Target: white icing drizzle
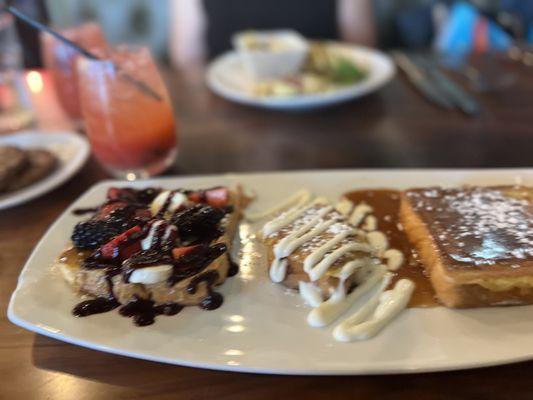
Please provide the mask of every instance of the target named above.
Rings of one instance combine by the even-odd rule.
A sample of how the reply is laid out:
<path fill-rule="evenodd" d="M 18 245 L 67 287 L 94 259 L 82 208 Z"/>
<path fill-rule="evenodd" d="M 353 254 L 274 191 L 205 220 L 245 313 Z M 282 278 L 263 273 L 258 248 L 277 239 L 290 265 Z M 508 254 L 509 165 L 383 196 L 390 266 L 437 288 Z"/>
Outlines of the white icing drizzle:
<path fill-rule="evenodd" d="M 263 236 L 266 237 L 276 232 L 289 225 L 305 213 L 311 208 L 319 204 L 326 202 L 325 198 L 318 198 L 310 204 L 303 206 L 303 207 L 298 205 L 290 209 L 273 220 L 264 225 L 263 230 Z"/>
<path fill-rule="evenodd" d="M 333 335 L 336 340 L 345 342 L 357 340 L 365 340 L 374 336 L 378 333 L 407 306 L 415 287 L 414 283 L 407 279 L 402 279 L 398 281 L 393 289 L 374 294 L 368 302 L 355 313 L 340 324 L 333 330 Z"/>
<path fill-rule="evenodd" d="M 166 241 L 170 236 L 172 232 L 177 231 L 177 227 L 174 225 L 169 225 L 166 229 L 164 234 L 162 238 L 162 241 Z"/>
<path fill-rule="evenodd" d="M 308 314 L 307 321 L 310 326 L 317 327 L 322 327 L 328 325 L 335 320 L 342 314 L 356 301 L 381 281 L 384 289 L 390 281 L 390 276 L 383 267 L 378 266 L 371 269 L 370 273 L 363 282 L 350 293 L 346 295 L 343 281 L 342 280 L 337 289 L 330 298 L 315 308 Z"/>
<path fill-rule="evenodd" d="M 148 235 L 142 240 L 141 241 L 141 247 L 144 251 L 148 249 L 152 246 L 155 234 L 156 233 L 158 228 L 161 224 L 165 222 L 164 220 L 156 220 L 151 226 Z"/>
<path fill-rule="evenodd" d="M 300 207 L 304 205 L 310 201 L 311 197 L 311 193 L 306 190 L 300 190 L 281 203 L 266 210 L 261 212 L 253 213 L 246 213 L 245 217 L 248 221 L 253 222 L 263 219 L 269 216 L 280 212 L 293 206 Z"/>
<path fill-rule="evenodd" d="M 345 255 L 352 252 L 358 251 L 370 253 L 372 251 L 371 247 L 366 244 L 362 243 L 348 243 L 335 250 L 326 256 L 308 272 L 311 281 L 315 281 L 321 278 L 326 272 L 332 264 Z"/>
<path fill-rule="evenodd" d="M 276 257 L 272 263 L 269 270 L 269 275 L 272 281 L 276 283 L 278 283 L 282 282 L 285 278 L 288 264 L 288 260 L 286 258 L 282 259 L 277 259 Z"/>
<path fill-rule="evenodd" d="M 395 271 L 399 269 L 402 265 L 404 262 L 404 254 L 400 251 L 397 249 L 392 248 L 387 250 L 383 253 L 383 257 L 387 262 L 387 267 L 389 271 Z"/>
<path fill-rule="evenodd" d="M 348 221 L 350 224 L 356 227 L 362 222 L 366 215 L 371 213 L 373 212 L 373 208 L 369 205 L 363 202 L 357 205 L 354 209 Z"/>
<path fill-rule="evenodd" d="M 344 265 L 341 269 L 338 278 L 342 280 L 340 281 L 345 281 L 358 269 L 364 266 L 366 266 L 371 265 L 372 261 L 370 258 L 361 258 L 363 259 L 358 259 L 350 261 Z"/>
<path fill-rule="evenodd" d="M 369 232 L 377 230 L 377 218 L 373 215 L 367 215 L 362 226 L 362 229 L 365 231 Z"/>
<path fill-rule="evenodd" d="M 274 253 L 277 258 L 288 257 L 293 251 L 304 243 L 323 232 L 337 221 L 333 220 L 326 221 L 317 225 L 325 216 L 333 210 L 333 207 L 329 206 L 320 210 L 317 215 L 306 224 L 294 232 L 284 238 L 277 243 L 274 248 Z"/>
<path fill-rule="evenodd" d="M 311 253 L 305 258 L 304 263 L 304 271 L 309 273 L 312 269 L 325 255 L 336 247 L 340 243 L 349 236 L 355 235 L 357 231 L 351 230 L 353 231 L 345 231 L 338 234 L 333 238 L 323 245 Z"/>
<path fill-rule="evenodd" d="M 299 291 L 300 295 L 310 306 L 315 307 L 319 306 L 324 300 L 323 298 L 321 289 L 317 286 L 311 282 L 307 282 L 299 281 Z"/>
<path fill-rule="evenodd" d="M 379 231 L 372 231 L 374 232 L 369 232 L 367 235 L 367 239 L 370 244 L 375 250 L 378 255 L 382 256 L 389 246 L 387 237 L 386 236 L 383 232 Z"/>
<path fill-rule="evenodd" d="M 348 199 L 343 197 L 337 204 L 335 208 L 339 213 L 345 217 L 348 217 L 351 213 L 354 207 L 353 202 Z"/>

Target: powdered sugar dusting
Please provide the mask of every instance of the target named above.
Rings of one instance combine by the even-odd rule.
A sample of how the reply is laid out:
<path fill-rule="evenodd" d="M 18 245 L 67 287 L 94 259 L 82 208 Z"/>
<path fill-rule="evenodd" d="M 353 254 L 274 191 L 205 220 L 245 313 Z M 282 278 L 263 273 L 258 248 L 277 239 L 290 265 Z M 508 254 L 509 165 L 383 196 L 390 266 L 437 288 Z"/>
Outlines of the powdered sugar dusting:
<path fill-rule="evenodd" d="M 416 211 L 426 216 L 426 222 L 433 233 L 439 240 L 439 244 L 455 260 L 463 262 L 473 262 L 477 264 L 494 264 L 496 260 L 503 260 L 514 259 L 523 260 L 533 258 L 533 205 L 528 199 L 527 191 L 509 187 L 501 190 L 490 188 L 477 187 L 461 189 L 441 189 L 419 190 L 409 192 L 409 196 Z"/>

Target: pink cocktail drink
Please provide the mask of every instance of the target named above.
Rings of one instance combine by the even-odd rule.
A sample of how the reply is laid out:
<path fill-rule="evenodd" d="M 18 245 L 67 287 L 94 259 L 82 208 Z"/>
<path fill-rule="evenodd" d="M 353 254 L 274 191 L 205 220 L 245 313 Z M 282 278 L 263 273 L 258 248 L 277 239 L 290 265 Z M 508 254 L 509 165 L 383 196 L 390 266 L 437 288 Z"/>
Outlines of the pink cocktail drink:
<path fill-rule="evenodd" d="M 131 180 L 155 175 L 165 170 L 174 160 L 177 150 L 176 126 L 170 100 L 163 81 L 147 48 L 134 48 L 122 46 L 108 51 L 103 60 L 92 60 L 81 57 L 78 61 L 79 91 L 85 127 L 95 155 L 105 168 L 115 176 Z"/>
<path fill-rule="evenodd" d="M 46 33 L 42 33 L 41 39 L 43 60 L 46 68 L 51 72 L 59 101 L 62 107 L 72 119 L 77 119 L 81 118 L 81 109 L 78 92 L 78 83 L 76 65 L 76 60 L 80 56 L 78 52 L 61 41 Z M 107 46 L 106 40 L 99 25 L 95 23 L 86 23 L 79 26 L 58 31 L 60 33 L 80 46 L 91 51 L 103 51 Z"/>

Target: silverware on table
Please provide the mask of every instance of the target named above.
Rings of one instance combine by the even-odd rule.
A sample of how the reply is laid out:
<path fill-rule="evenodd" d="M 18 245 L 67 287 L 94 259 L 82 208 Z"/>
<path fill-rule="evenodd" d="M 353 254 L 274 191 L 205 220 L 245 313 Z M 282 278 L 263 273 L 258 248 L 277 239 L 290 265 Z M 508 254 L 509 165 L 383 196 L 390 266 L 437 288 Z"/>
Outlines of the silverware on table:
<path fill-rule="evenodd" d="M 398 51 L 393 53 L 393 57 L 397 65 L 405 74 L 413 86 L 428 100 L 435 105 L 445 109 L 450 110 L 454 108 L 454 104 L 449 98 L 445 96 L 439 88 L 429 80 L 426 72 L 421 68 L 414 64 L 412 60 L 404 53 Z"/>
<path fill-rule="evenodd" d="M 449 110 L 457 108 L 467 115 L 472 116 L 478 115 L 482 108 L 475 99 L 458 85 L 440 71 L 439 66 L 431 59 L 421 55 L 409 56 L 402 52 L 393 52 L 394 59 L 400 69 L 404 72 L 411 83 L 432 103 Z"/>
<path fill-rule="evenodd" d="M 477 115 L 481 110 L 479 103 L 469 94 L 444 74 L 440 70 L 433 60 L 423 56 L 416 56 L 413 62 L 427 72 L 428 76 L 448 99 L 458 108 L 467 115 L 472 116 Z"/>

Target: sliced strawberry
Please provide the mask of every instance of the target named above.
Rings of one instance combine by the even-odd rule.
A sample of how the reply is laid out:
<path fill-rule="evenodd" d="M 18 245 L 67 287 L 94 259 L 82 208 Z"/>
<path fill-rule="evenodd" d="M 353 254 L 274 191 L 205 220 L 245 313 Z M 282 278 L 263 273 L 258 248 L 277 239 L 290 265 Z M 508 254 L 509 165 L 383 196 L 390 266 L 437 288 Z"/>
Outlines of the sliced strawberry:
<path fill-rule="evenodd" d="M 135 217 L 143 219 L 146 218 L 148 219 L 152 217 L 152 215 L 149 209 L 138 209 L 136 210 L 135 211 Z"/>
<path fill-rule="evenodd" d="M 193 202 L 196 203 L 201 203 L 205 201 L 205 195 L 203 191 L 194 191 L 196 192 L 191 192 L 187 194 L 188 199 Z"/>
<path fill-rule="evenodd" d="M 229 201 L 229 190 L 225 187 L 217 187 L 204 191 L 200 191 L 190 192 L 188 195 L 188 199 L 196 203 L 206 203 L 211 206 L 217 208 L 221 208 L 227 206 Z"/>
<path fill-rule="evenodd" d="M 101 220 L 105 218 L 114 211 L 121 208 L 125 207 L 128 203 L 116 201 L 118 202 L 114 202 L 107 204 L 100 208 L 96 217 L 97 220 Z"/>
<path fill-rule="evenodd" d="M 119 256 L 121 260 L 124 260 L 130 257 L 135 253 L 139 252 L 142 249 L 140 240 L 137 240 L 130 244 L 119 249 Z"/>
<path fill-rule="evenodd" d="M 139 240 L 132 241 L 132 236 L 142 231 L 140 226 L 134 226 L 121 234 L 115 237 L 105 244 L 100 248 L 100 252 L 103 258 L 110 259 L 120 258 L 123 259 L 127 258 L 133 254 L 141 249 L 140 242 Z"/>
<path fill-rule="evenodd" d="M 229 190 L 223 186 L 218 188 L 214 188 L 206 191 L 205 194 L 207 204 L 213 207 L 217 208 L 221 208 L 227 206 L 229 201 Z"/>
<path fill-rule="evenodd" d="M 126 189 L 113 187 L 108 189 L 107 195 L 107 199 L 110 200 L 117 200 L 122 198 L 130 194 L 132 190 Z"/>
<path fill-rule="evenodd" d="M 172 249 L 172 254 L 175 259 L 177 259 L 181 257 L 194 251 L 202 246 L 203 245 L 194 245 L 190 246 L 182 247 Z"/>

